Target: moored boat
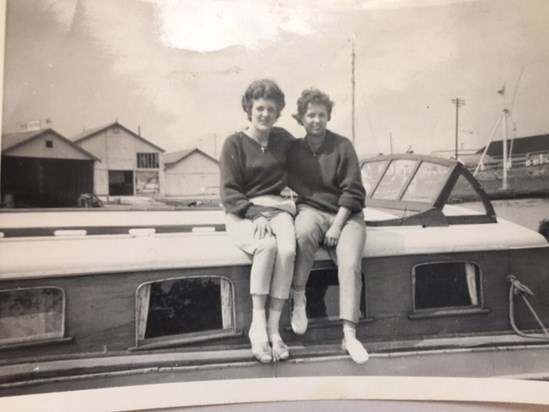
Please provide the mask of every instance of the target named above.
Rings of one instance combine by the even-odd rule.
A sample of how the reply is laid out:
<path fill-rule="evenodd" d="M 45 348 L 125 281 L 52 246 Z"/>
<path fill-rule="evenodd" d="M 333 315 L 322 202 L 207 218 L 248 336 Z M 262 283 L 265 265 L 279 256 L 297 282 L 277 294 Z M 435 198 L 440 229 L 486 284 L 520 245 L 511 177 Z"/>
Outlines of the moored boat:
<path fill-rule="evenodd" d="M 377 157 L 365 160 L 361 168 L 368 195 L 365 217 L 367 224 L 367 243 L 364 251 L 361 317 L 357 334 L 371 353 L 371 360 L 363 366 L 352 363 L 339 346 L 341 329 L 339 324 L 337 270 L 325 251 L 319 251 L 307 289 L 310 330 L 298 337 L 288 327 L 282 332 L 291 349 L 291 360 L 269 366 L 254 362 L 246 336 L 250 321 L 249 257 L 233 246 L 225 235 L 222 210 L 140 211 L 89 210 L 0 212 L 0 395 L 149 383 L 256 377 L 338 375 L 493 376 L 549 379 L 549 336 L 544 326 L 549 324 L 549 243 L 538 233 L 498 218 L 487 196 L 465 166 L 449 160 L 409 154 Z M 458 206 L 463 201 L 479 203 L 475 211 Z M 285 312 L 281 323 L 289 326 L 289 311 Z"/>

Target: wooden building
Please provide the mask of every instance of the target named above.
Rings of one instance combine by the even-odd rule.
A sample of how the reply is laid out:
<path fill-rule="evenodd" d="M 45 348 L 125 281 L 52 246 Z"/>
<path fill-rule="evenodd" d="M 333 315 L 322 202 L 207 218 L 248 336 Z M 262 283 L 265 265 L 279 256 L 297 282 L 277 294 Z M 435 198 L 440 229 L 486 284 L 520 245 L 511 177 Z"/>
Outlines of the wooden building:
<path fill-rule="evenodd" d="M 220 174 L 218 161 L 204 152 L 197 148 L 168 153 L 167 152 L 164 156 L 166 191 L 166 196 L 181 197 L 198 197 L 211 198 L 219 196 L 219 186 Z"/>
<path fill-rule="evenodd" d="M 117 196 L 129 196 L 136 195 L 147 196 L 164 195 L 164 178 L 161 154 L 164 150 L 125 127 L 117 121 L 113 123 L 84 132 L 73 139 L 75 143 L 101 160 L 96 166 L 94 171 L 95 193 L 100 196 L 112 195 Z"/>
<path fill-rule="evenodd" d="M 2 136 L 2 154 L 1 175 L 2 199 L 5 205 L 19 207 L 66 207 L 75 206 L 80 195 L 86 193 L 92 193 L 94 185 L 94 163 L 98 163 L 98 158 L 51 128 L 50 129 L 10 133 Z"/>

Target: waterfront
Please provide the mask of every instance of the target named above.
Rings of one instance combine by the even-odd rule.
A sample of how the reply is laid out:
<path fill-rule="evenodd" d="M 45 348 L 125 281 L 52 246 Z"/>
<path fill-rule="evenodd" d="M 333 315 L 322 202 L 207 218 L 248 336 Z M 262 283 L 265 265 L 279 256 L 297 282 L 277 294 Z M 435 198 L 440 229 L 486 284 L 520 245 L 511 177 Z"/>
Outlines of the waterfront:
<path fill-rule="evenodd" d="M 541 220 L 549 217 L 549 199 L 545 198 L 524 198 L 522 199 L 514 199 L 492 200 L 492 203 L 498 217 L 521 225 L 537 231 Z M 473 203 L 464 203 L 463 206 L 477 210 L 480 205 Z"/>

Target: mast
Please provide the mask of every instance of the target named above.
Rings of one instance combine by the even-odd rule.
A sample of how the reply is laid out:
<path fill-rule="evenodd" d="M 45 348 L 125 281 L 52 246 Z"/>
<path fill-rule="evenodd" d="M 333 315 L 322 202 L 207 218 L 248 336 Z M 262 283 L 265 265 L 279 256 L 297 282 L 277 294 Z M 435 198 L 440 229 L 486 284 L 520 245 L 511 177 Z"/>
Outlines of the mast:
<path fill-rule="evenodd" d="M 355 49 L 354 42 L 351 38 L 352 51 L 351 72 L 352 99 L 352 109 L 351 113 L 352 117 L 352 140 L 353 146 L 355 143 L 355 56 Z"/>

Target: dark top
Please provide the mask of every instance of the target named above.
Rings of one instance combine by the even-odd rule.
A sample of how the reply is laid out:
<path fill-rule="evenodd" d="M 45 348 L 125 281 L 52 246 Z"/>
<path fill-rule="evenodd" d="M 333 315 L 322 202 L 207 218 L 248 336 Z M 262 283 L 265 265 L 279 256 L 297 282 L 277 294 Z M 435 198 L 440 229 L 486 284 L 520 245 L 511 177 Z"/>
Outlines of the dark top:
<path fill-rule="evenodd" d="M 261 216 L 262 207 L 254 205 L 248 200 L 252 197 L 266 195 L 280 195 L 281 191 L 287 186 L 287 173 L 285 168 L 288 151 L 296 140 L 286 129 L 275 127 L 271 131 L 266 149 L 256 141 L 242 132 L 237 132 L 228 137 L 224 143 L 220 160 L 220 192 L 221 200 L 226 212 L 232 213 L 243 218 L 254 219 Z"/>
<path fill-rule="evenodd" d="M 348 208 L 354 213 L 362 210 L 365 204 L 365 191 L 362 181 L 359 164 L 356 152 L 351 142 L 346 138 L 327 130 L 324 142 L 315 153 L 305 138 L 298 139 L 288 157 L 289 187 L 298 194 L 297 204 L 306 204 L 324 211 L 336 213 L 341 206 Z"/>

